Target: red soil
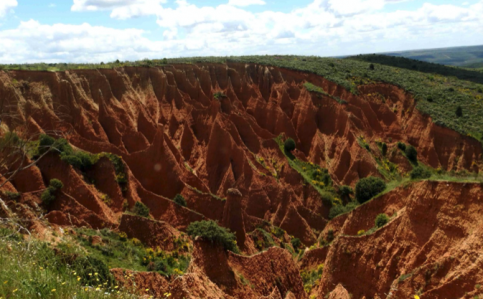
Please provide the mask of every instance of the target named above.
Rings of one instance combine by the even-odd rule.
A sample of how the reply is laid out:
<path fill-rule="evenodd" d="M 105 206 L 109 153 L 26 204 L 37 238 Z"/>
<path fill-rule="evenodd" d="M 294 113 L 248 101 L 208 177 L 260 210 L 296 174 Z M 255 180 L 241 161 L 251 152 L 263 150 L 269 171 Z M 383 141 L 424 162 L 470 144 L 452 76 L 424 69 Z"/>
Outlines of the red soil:
<path fill-rule="evenodd" d="M 380 152 L 374 142 L 382 141 L 388 144 L 388 159 L 406 173 L 412 167 L 395 147 L 399 140 L 417 147 L 420 161 L 435 168 L 477 171 L 481 168 L 482 146 L 473 139 L 433 124 L 430 118 L 419 113 L 411 96 L 397 87 L 385 84 L 362 86 L 357 96 L 318 76 L 268 66 L 231 64 L 176 65 L 160 68 L 120 68 L 112 70 L 75 70 L 57 73 L 16 71 L 0 72 L 0 97 L 6 100 L 7 116 L 2 122 L 29 135 L 55 132 L 79 149 L 93 153 L 109 152 L 121 156 L 125 164 L 128 182 L 124 189 L 117 183 L 115 169 L 106 157 L 84 174 L 65 163 L 54 153 L 48 154 L 36 166 L 22 172 L 2 190 L 23 192 L 21 203 L 6 200 L 8 208 L 23 211 L 41 203 L 39 196 L 51 179 L 59 178 L 65 184 L 46 217 L 51 223 L 63 226 L 83 226 L 119 229 L 151 246 L 172 247 L 172 240 L 193 221 L 212 219 L 235 232 L 239 246 L 248 255 L 256 251 L 248 233 L 267 222 L 281 227 L 309 246 L 332 230 L 337 238 L 329 248 L 310 250 L 297 265 L 287 250 L 276 248 L 248 257 L 234 255 L 202 242 L 196 242 L 188 274 L 169 282 L 155 274 L 136 273 L 136 285 L 148 288 L 160 297 L 166 288 L 177 298 L 307 298 L 298 270 L 325 263 L 324 274 L 312 295 L 322 298 L 331 291 L 330 298 L 364 298 L 383 297 L 390 292 L 394 298 L 410 298 L 416 289 L 423 293 L 422 298 L 468 298 L 479 292 L 474 289 L 481 277 L 478 257 L 481 186 L 467 184 L 423 182 L 408 188 L 399 188 L 347 214 L 328 222 L 328 208 L 323 205 L 319 193 L 309 185 L 302 184 L 304 178 L 290 167 L 273 139 L 281 134 L 297 141 L 296 158 L 327 168 L 336 185 L 353 185 L 361 178 L 370 175 L 380 176 L 375 158 Z M 374 226 L 374 218 L 379 212 L 397 216 L 389 224 L 370 236 L 354 237 L 359 230 L 367 230 Z M 154 221 L 121 214 L 133 205 L 139 200 L 149 207 Z M 328 97 L 310 93 L 302 85 L 308 81 L 347 102 L 344 106 Z M 180 193 L 187 199 L 187 207 L 179 206 L 170 199 Z M 357 139 L 362 136 L 370 145 L 372 154 L 358 144 Z M 410 273 L 410 277 L 398 284 L 398 276 Z M 214 92 L 223 92 L 225 96 L 216 101 Z M 374 97 L 375 92 L 386 98 L 384 103 Z M 240 274 L 254 286 L 245 285 Z M 0 214 L 9 214 L 2 205 Z M 121 279 L 120 270 L 112 270 Z"/>

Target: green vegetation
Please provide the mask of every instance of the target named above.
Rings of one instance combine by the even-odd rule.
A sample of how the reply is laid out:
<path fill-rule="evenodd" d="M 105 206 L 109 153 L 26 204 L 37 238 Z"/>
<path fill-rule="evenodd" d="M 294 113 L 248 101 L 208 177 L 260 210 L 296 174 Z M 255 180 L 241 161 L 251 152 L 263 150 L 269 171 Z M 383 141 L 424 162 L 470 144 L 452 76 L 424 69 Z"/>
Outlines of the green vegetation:
<path fill-rule="evenodd" d="M 359 203 L 362 203 L 366 202 L 378 194 L 382 192 L 386 189 L 386 183 L 382 179 L 375 177 L 368 177 L 360 180 L 356 185 L 355 196 Z"/>
<path fill-rule="evenodd" d="M 418 166 L 414 168 L 413 169 L 410 173 L 411 180 L 412 179 L 426 179 L 430 178 L 432 174 L 431 171 L 430 171 L 424 167 L 420 166 Z"/>
<path fill-rule="evenodd" d="M 336 101 L 341 104 L 347 104 L 347 102 L 343 100 L 336 96 L 331 95 L 324 91 L 323 88 L 320 87 L 308 82 L 307 81 L 304 85 L 304 86 L 308 91 L 318 94 L 323 95 L 332 99 Z"/>
<path fill-rule="evenodd" d="M 290 240 L 291 242 L 291 244 L 294 250 L 297 252 L 301 249 L 302 243 L 299 238 L 294 238 Z"/>
<path fill-rule="evenodd" d="M 256 228 L 250 235 L 252 238 L 254 242 L 257 249 L 257 250 L 261 251 L 268 248 L 275 246 L 276 246 L 276 244 L 273 239 L 272 235 L 263 229 L 261 228 Z"/>
<path fill-rule="evenodd" d="M 2 225 L 0 231 L 0 298 L 50 298 L 54 299 L 71 298 L 85 299 L 104 298 L 137 298 L 135 288 L 124 288 L 117 285 L 109 269 L 114 268 L 121 268 L 140 271 L 157 271 L 166 276 L 182 275 L 187 268 L 190 260 L 188 242 L 181 237 L 175 240 L 176 250 L 170 253 L 146 248 L 136 239 L 128 240 L 123 233 L 119 234 L 107 229 L 98 230 L 82 229 L 76 229 L 74 234 L 65 234 L 58 243 L 40 241 L 35 239 L 26 239 L 21 235 L 15 232 L 10 226 Z M 134 277 L 125 275 L 125 280 L 134 282 Z M 158 265 L 158 270 L 151 270 L 154 265 Z M 166 264 L 164 269 L 160 264 Z"/>
<path fill-rule="evenodd" d="M 180 194 L 178 194 L 174 197 L 173 201 L 179 205 L 182 206 L 186 207 L 187 205 L 185 198 Z"/>
<path fill-rule="evenodd" d="M 5 191 L 3 192 L 4 196 L 5 196 L 12 200 L 16 201 L 20 199 L 21 198 L 21 194 L 17 192 Z"/>
<path fill-rule="evenodd" d="M 373 57 L 374 61 L 368 62 L 361 57 L 351 57 L 344 59 L 296 56 L 246 56 L 242 57 L 199 57 L 174 59 L 170 62 L 183 63 L 201 63 L 205 62 L 218 63 L 234 62 L 253 63 L 269 65 L 312 73 L 320 75 L 354 93 L 358 93 L 358 86 L 378 82 L 389 83 L 400 87 L 413 95 L 417 101 L 417 109 L 423 113 L 430 115 L 435 123 L 442 126 L 448 127 L 465 135 L 469 135 L 483 140 L 481 129 L 483 125 L 483 95 L 478 93 L 478 89 L 482 88 L 481 83 L 475 83 L 467 80 L 459 79 L 456 76 L 461 69 L 457 68 L 449 68 L 448 73 L 444 76 L 435 72 L 427 73 L 412 69 L 399 68 L 382 64 Z M 458 105 L 462 106 L 463 111 L 467 111 L 464 117 L 455 118 L 454 113 Z M 483 72 L 470 71 L 469 77 L 475 77 L 479 80 L 483 80 Z M 375 65 L 375 70 L 369 70 L 370 62 Z M 426 101 L 430 96 L 433 100 L 432 102 Z M 451 87 L 453 91 L 449 91 Z"/>
<path fill-rule="evenodd" d="M 383 226 L 389 222 L 390 218 L 385 214 L 378 214 L 375 220 L 375 227 L 379 228 Z"/>
<path fill-rule="evenodd" d="M 374 54 L 368 55 L 360 55 L 351 58 L 370 63 L 371 62 L 383 65 L 425 73 L 436 74 L 443 76 L 453 76 L 462 80 L 470 81 L 476 83 L 483 84 L 483 76 L 472 70 L 463 69 L 434 63 L 430 63 L 419 60 L 414 60 L 420 58 L 420 56 L 415 57 L 414 59 L 408 58 Z M 483 48 L 482 53 L 483 55 Z"/>
<path fill-rule="evenodd" d="M 289 165 L 296 171 L 301 174 L 305 181 L 317 190 L 321 197 L 322 202 L 327 206 L 331 207 L 334 203 L 341 203 L 340 199 L 336 200 L 336 192 L 333 187 L 333 183 L 327 169 L 322 168 L 314 163 L 306 162 L 296 159 L 289 151 L 285 149 L 285 144 L 290 138 L 284 142 L 281 135 L 274 139 L 277 143 L 281 151 L 286 157 Z M 288 141 L 290 149 L 292 143 Z"/>
<path fill-rule="evenodd" d="M 295 141 L 291 138 L 288 138 L 284 143 L 284 147 L 285 151 L 290 153 L 291 152 L 296 149 L 296 145 Z"/>
<path fill-rule="evenodd" d="M 139 216 L 149 218 L 150 214 L 150 210 L 146 205 L 141 202 L 137 201 L 131 210 L 132 213 Z"/>
<path fill-rule="evenodd" d="M 221 245 L 227 250 L 237 253 L 239 253 L 238 247 L 236 243 L 236 239 L 235 235 L 225 228 L 219 226 L 216 222 L 210 220 L 208 221 L 199 221 L 191 223 L 188 227 L 187 230 L 188 235 L 194 238 L 198 236 L 206 240 L 216 244 Z"/>
<path fill-rule="evenodd" d="M 167 252 L 160 249 L 147 248 L 138 239 L 128 239 L 125 233 L 117 233 L 111 230 L 103 229 L 98 231 L 89 229 L 76 229 L 76 240 L 88 254 L 91 259 L 99 260 L 109 268 L 120 268 L 138 271 L 155 271 L 165 276 L 181 275 L 187 268 L 190 260 L 189 249 L 189 244 L 186 237 L 181 236 L 173 241 L 176 247 L 172 252 Z"/>
<path fill-rule="evenodd" d="M 74 150 L 67 140 L 62 138 L 56 139 L 48 135 L 42 134 L 39 138 L 39 142 L 38 151 L 33 155 L 36 156 L 41 155 L 51 147 L 60 154 L 61 160 L 73 166 L 73 167 L 82 171 L 86 171 L 90 168 L 98 161 L 99 157 L 98 155 L 94 155 L 80 150 L 74 152 Z"/>
<path fill-rule="evenodd" d="M 406 157 L 410 160 L 410 162 L 416 165 L 417 165 L 418 161 L 417 155 L 417 151 L 414 146 L 410 145 L 407 145 L 405 149 L 405 153 Z"/>
<path fill-rule="evenodd" d="M 214 95 L 213 95 L 216 100 L 221 100 L 222 98 L 226 98 L 227 96 L 222 92 L 215 92 Z"/>
<path fill-rule="evenodd" d="M 0 282 L 0 298 L 50 298 L 55 299 L 72 298 L 74 293 L 76 298 L 82 299 L 107 298 L 132 298 L 124 290 L 120 290 L 113 284 L 113 280 L 110 274 L 105 272 L 104 264 L 98 261 L 94 261 L 83 256 L 75 257 L 83 252 L 67 248 L 67 246 L 62 246 L 62 250 L 55 249 L 48 243 L 34 240 L 26 241 L 20 236 L 5 228 L 0 228 L 0 235 Z M 100 280 L 88 284 L 83 273 L 90 270 L 91 277 L 96 277 Z M 81 264 L 87 265 L 96 267 L 80 268 Z"/>
<path fill-rule="evenodd" d="M 341 204 L 335 205 L 332 207 L 331 208 L 329 214 L 329 219 L 332 219 L 340 215 L 345 214 L 353 210 L 359 206 L 359 203 L 355 201 L 348 202 L 345 206 Z"/>
<path fill-rule="evenodd" d="M 57 195 L 59 190 L 63 188 L 63 184 L 60 180 L 56 179 L 52 179 L 51 181 L 50 179 L 49 187 L 43 191 L 41 195 L 41 199 L 43 204 L 48 207 L 51 203 L 55 201 Z"/>
<path fill-rule="evenodd" d="M 317 269 L 310 271 L 301 271 L 300 273 L 303 283 L 304 289 L 306 293 L 310 293 L 313 287 L 318 285 L 320 279 L 321 279 L 323 272 L 324 264 L 319 264 L 321 265 L 318 265 Z"/>
<path fill-rule="evenodd" d="M 84 172 L 91 168 L 103 157 L 107 157 L 113 165 L 116 173 L 116 180 L 123 192 L 127 191 L 127 187 L 128 179 L 125 165 L 121 157 L 111 153 L 92 154 L 81 150 L 74 150 L 67 140 L 63 138 L 56 139 L 48 135 L 41 134 L 38 141 L 32 144 L 38 144 L 31 154 L 32 158 L 37 158 L 51 148 L 60 155 L 61 160 L 71 165 L 85 174 Z"/>

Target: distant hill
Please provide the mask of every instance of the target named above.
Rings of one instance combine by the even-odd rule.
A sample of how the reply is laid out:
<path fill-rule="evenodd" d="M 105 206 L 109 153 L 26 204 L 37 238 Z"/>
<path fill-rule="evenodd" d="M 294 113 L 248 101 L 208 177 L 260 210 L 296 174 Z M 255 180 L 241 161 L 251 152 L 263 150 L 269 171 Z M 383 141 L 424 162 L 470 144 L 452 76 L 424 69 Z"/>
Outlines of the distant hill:
<path fill-rule="evenodd" d="M 471 46 L 467 47 L 442 48 L 438 49 L 416 50 L 407 51 L 384 53 L 386 55 L 409 58 L 423 61 L 448 65 L 475 68 L 479 68 L 483 67 L 483 46 Z"/>
<path fill-rule="evenodd" d="M 458 67 L 450 66 L 413 59 L 403 57 L 399 57 L 375 54 L 370 54 L 368 55 L 361 55 L 350 57 L 348 58 L 367 62 L 376 63 L 390 66 L 400 68 L 427 73 L 438 74 L 444 76 L 453 76 L 463 80 L 470 81 L 476 83 L 483 84 L 483 74 L 475 69 L 470 70 Z"/>

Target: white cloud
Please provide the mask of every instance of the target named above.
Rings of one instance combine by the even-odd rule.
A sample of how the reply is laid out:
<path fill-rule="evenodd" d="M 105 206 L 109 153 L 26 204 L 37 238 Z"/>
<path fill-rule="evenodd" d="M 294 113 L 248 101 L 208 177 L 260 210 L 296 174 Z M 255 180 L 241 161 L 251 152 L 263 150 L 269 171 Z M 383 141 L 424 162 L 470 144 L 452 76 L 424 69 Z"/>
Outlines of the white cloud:
<path fill-rule="evenodd" d="M 105 61 L 188 56 L 215 56 L 259 54 L 295 54 L 329 56 L 390 51 L 408 49 L 483 44 L 483 0 L 471 6 L 422 4 L 416 11 L 403 10 L 384 12 L 381 8 L 394 1 L 384 0 L 350 0 L 353 6 L 345 9 L 334 0 L 314 0 L 311 4 L 289 12 L 264 11 L 256 13 L 235 5 L 227 4 L 200 7 L 183 0 L 178 0 L 173 8 L 163 7 L 164 1 L 158 0 L 75 0 L 73 9 L 88 10 L 107 10 L 113 18 L 125 19 L 149 14 L 157 16 L 157 25 L 161 30 L 160 34 L 133 29 L 116 29 L 85 24 L 79 25 L 58 24 L 54 25 L 41 24 L 33 20 L 21 23 L 18 28 L 0 32 L 0 63 L 47 61 L 99 62 Z"/>
<path fill-rule="evenodd" d="M 261 0 L 229 0 L 229 1 L 228 5 L 237 6 L 243 7 L 253 5 L 265 5 L 266 3 L 265 1 Z"/>
<path fill-rule="evenodd" d="M 76 12 L 87 11 L 92 11 L 111 10 L 111 17 L 118 19 L 125 19 L 156 14 L 162 9 L 161 5 L 167 2 L 167 0 L 74 0 L 71 10 Z"/>
<path fill-rule="evenodd" d="M 17 0 L 1 0 L 0 3 L 0 18 L 1 18 L 5 17 L 8 12 L 8 11 L 12 9 L 18 5 Z"/>

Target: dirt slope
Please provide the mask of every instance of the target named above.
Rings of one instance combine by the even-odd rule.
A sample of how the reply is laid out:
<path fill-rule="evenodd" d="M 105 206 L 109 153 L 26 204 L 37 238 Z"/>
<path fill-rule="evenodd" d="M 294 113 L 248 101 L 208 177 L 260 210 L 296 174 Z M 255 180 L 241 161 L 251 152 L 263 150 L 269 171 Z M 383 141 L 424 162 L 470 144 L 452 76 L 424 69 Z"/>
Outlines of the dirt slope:
<path fill-rule="evenodd" d="M 38 165 L 20 173 L 5 189 L 22 192 L 21 205 L 33 207 L 40 202 L 39 195 L 51 178 L 61 179 L 66 187 L 46 217 L 53 224 L 119 229 L 145 242 L 170 247 L 169 239 L 194 221 L 212 219 L 233 230 L 244 253 L 253 257 L 228 255 L 218 248 L 195 245 L 194 260 L 187 275 L 169 285 L 183 298 L 219 298 L 220 294 L 237 298 L 307 298 L 298 271 L 325 262 L 325 270 L 319 284 L 312 294 L 322 298 L 337 287 L 332 296 L 346 297 L 347 292 L 358 298 L 384 297 L 389 291 L 394 298 L 407 298 L 417 289 L 428 298 L 439 298 L 451 290 L 455 298 L 470 294 L 480 276 L 478 268 L 478 238 L 480 186 L 424 182 L 408 189 L 398 189 L 327 224 L 328 207 L 323 205 L 319 193 L 292 168 L 274 140 L 276 136 L 292 137 L 297 143 L 296 158 L 327 168 L 336 185 L 354 185 L 359 179 L 370 175 L 381 176 L 374 153 L 378 152 L 375 141 L 388 143 L 390 161 L 405 173 L 411 169 L 410 163 L 396 150 L 398 140 L 415 145 L 420 161 L 435 168 L 478 172 L 481 165 L 482 148 L 479 142 L 432 123 L 431 119 L 417 111 L 413 97 L 396 87 L 385 84 L 361 86 L 357 96 L 319 76 L 267 66 L 230 64 L 172 65 L 160 68 L 127 68 L 57 72 L 0 71 L 0 96 L 7 110 L 4 123 L 31 136 L 42 133 L 65 137 L 76 148 L 92 153 L 111 153 L 121 156 L 126 166 L 127 185 L 119 186 L 115 167 L 104 157 L 85 174 L 64 162 L 54 153 L 47 155 Z M 247 235 L 264 221 L 281 227 L 310 247 L 331 228 L 338 237 L 329 248 L 307 253 L 298 266 L 286 250 L 274 248 L 258 254 L 253 242 Z M 149 222 L 121 214 L 134 203 L 140 200 L 149 207 L 153 218 L 159 222 Z M 375 216 L 382 212 L 396 216 L 390 224 L 370 236 L 349 237 L 372 227 Z M 304 85 L 307 81 L 321 88 L 329 95 L 308 92 Z M 180 193 L 187 199 L 187 207 L 181 207 L 170 200 Z M 237 274 L 241 274 L 253 284 L 253 288 L 243 284 Z M 223 265 L 216 269 L 209 262 L 216 258 Z M 362 137 L 370 146 L 370 152 L 359 144 Z M 410 277 L 397 284 L 398 277 L 409 273 Z M 138 228 L 155 232 L 152 236 L 144 234 Z M 458 266 L 457 260 L 474 266 Z"/>

